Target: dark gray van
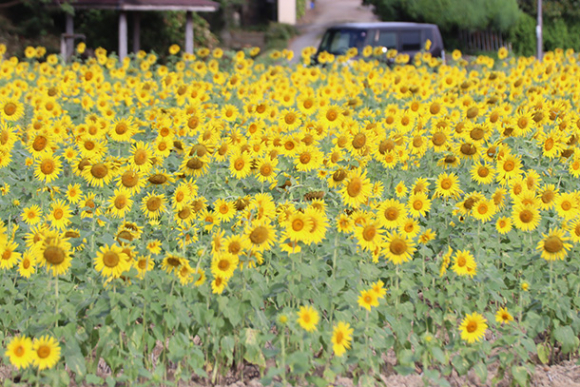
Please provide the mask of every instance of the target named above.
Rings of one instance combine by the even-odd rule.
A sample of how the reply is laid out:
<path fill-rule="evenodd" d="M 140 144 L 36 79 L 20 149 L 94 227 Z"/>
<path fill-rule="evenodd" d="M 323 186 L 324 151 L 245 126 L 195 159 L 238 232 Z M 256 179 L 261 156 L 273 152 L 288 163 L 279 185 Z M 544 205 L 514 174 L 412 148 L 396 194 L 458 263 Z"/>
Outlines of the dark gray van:
<path fill-rule="evenodd" d="M 344 55 L 350 47 L 358 48 L 359 56 L 365 46 L 382 47 L 389 49 L 396 49 L 398 53 L 408 54 L 412 57 L 424 47 L 427 40 L 431 40 L 431 46 L 429 50 L 433 57 L 444 57 L 443 41 L 437 25 L 429 24 L 402 22 L 377 22 L 373 23 L 347 23 L 333 26 L 327 29 L 323 37 L 315 57 L 324 51 L 336 55 Z"/>

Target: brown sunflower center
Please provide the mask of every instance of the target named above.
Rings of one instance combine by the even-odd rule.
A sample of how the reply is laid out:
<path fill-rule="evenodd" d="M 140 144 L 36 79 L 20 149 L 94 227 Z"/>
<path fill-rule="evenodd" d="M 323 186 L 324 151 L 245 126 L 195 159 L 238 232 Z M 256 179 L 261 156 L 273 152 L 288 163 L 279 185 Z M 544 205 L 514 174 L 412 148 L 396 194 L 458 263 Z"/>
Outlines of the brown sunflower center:
<path fill-rule="evenodd" d="M 124 208 L 127 204 L 127 199 L 124 195 L 120 195 L 115 198 L 114 203 L 115 208 L 119 209 L 119 210 Z"/>
<path fill-rule="evenodd" d="M 397 255 L 401 255 L 407 252 L 407 244 L 404 240 L 400 239 L 394 239 L 390 244 L 389 249 L 392 254 Z"/>
<path fill-rule="evenodd" d="M 549 253 L 557 253 L 561 251 L 564 247 L 564 245 L 562 241 L 558 236 L 554 235 L 552 235 L 547 238 L 544 242 L 544 249 Z"/>
<path fill-rule="evenodd" d="M 104 265 L 110 268 L 116 267 L 120 261 L 119 256 L 117 253 L 112 251 L 107 251 L 109 252 L 104 253 L 102 258 Z"/>
<path fill-rule="evenodd" d="M 139 182 L 139 175 L 131 171 L 128 171 L 123 174 L 121 178 L 121 182 L 124 187 L 131 188 L 136 186 Z"/>
<path fill-rule="evenodd" d="M 366 137 L 364 133 L 359 133 L 355 135 L 352 141 L 352 145 L 354 149 L 360 149 L 365 146 L 366 142 Z"/>
<path fill-rule="evenodd" d="M 268 240 L 269 234 L 269 232 L 267 228 L 263 226 L 258 226 L 250 233 L 250 237 L 249 237 L 252 243 L 257 244 L 261 244 Z"/>
<path fill-rule="evenodd" d="M 97 163 L 92 166 L 90 172 L 92 176 L 98 179 L 102 179 L 107 176 L 108 172 L 108 168 L 105 164 L 101 163 Z"/>
<path fill-rule="evenodd" d="M 160 209 L 162 202 L 161 198 L 160 198 L 156 196 L 148 199 L 146 203 L 146 207 L 150 212 L 154 212 Z"/>
<path fill-rule="evenodd" d="M 7 116 L 11 116 L 15 114 L 17 109 L 17 105 L 11 102 L 8 102 L 4 107 L 4 112 Z"/>
<path fill-rule="evenodd" d="M 53 265 L 58 265 L 62 263 L 65 259 L 66 255 L 64 251 L 60 247 L 56 246 L 48 246 L 43 253 L 43 256 L 45 260 L 49 263 Z"/>
<path fill-rule="evenodd" d="M 524 223 L 530 223 L 533 219 L 534 218 L 533 214 L 530 210 L 526 209 L 522 210 L 519 215 L 520 220 Z"/>
<path fill-rule="evenodd" d="M 437 132 L 433 134 L 432 139 L 432 143 L 436 146 L 440 146 L 446 143 L 446 135 L 442 132 Z"/>
<path fill-rule="evenodd" d="M 292 229 L 297 232 L 302 230 L 304 227 L 304 221 L 301 219 L 296 219 L 292 221 Z"/>
<path fill-rule="evenodd" d="M 467 325 L 466 330 L 468 331 L 466 332 L 472 333 L 476 331 L 477 329 L 477 323 L 474 321 L 470 321 Z"/>
<path fill-rule="evenodd" d="M 363 184 L 361 179 L 357 177 L 354 177 L 348 184 L 347 188 L 347 192 L 350 197 L 356 197 L 361 193 Z"/>
<path fill-rule="evenodd" d="M 377 234 L 377 230 L 375 226 L 373 225 L 369 225 L 365 227 L 362 234 L 364 240 L 368 242 L 373 240 Z"/>
<path fill-rule="evenodd" d="M 115 130 L 116 134 L 121 135 L 125 134 L 128 130 L 128 127 L 126 123 L 122 122 L 116 125 Z"/>
<path fill-rule="evenodd" d="M 38 348 L 37 351 L 36 351 L 39 358 L 43 359 L 47 358 L 51 354 L 51 350 L 49 346 L 43 345 Z"/>
<path fill-rule="evenodd" d="M 40 168 L 42 173 L 46 175 L 49 175 L 53 173 L 54 172 L 56 167 L 54 161 L 51 159 L 44 159 L 41 164 Z"/>
<path fill-rule="evenodd" d="M 41 135 L 35 138 L 33 142 L 32 147 L 35 151 L 39 152 L 43 150 L 44 150 L 48 143 L 48 142 L 47 138 Z"/>

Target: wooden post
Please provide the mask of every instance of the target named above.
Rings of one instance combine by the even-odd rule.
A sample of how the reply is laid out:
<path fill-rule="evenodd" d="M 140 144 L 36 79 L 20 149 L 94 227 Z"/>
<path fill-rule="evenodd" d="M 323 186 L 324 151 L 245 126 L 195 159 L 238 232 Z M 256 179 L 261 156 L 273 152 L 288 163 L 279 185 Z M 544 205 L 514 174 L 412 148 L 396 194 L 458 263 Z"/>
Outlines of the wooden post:
<path fill-rule="evenodd" d="M 136 53 L 140 50 L 140 13 L 136 11 L 132 12 L 133 24 L 133 52 Z"/>
<path fill-rule="evenodd" d="M 119 44 L 119 59 L 122 60 L 127 56 L 127 40 L 128 42 L 127 35 L 127 16 L 125 11 L 121 11 L 119 15 L 119 28 L 118 32 Z"/>
<path fill-rule="evenodd" d="M 543 29 L 542 10 L 542 0 L 538 0 L 537 26 L 536 28 L 537 42 L 537 58 L 540 62 L 541 61 L 543 57 L 543 34 L 542 27 Z"/>
<path fill-rule="evenodd" d="M 66 39 L 66 47 L 65 58 L 64 56 L 65 61 L 68 61 L 73 54 L 74 52 L 74 39 L 72 36 L 74 33 L 74 22 L 73 15 L 72 15 L 68 13 L 66 15 L 66 32 L 69 36 L 71 36 Z"/>
<path fill-rule="evenodd" d="M 193 54 L 194 46 L 194 39 L 193 20 L 192 11 L 186 11 L 186 20 L 185 43 L 185 52 L 191 54 Z"/>

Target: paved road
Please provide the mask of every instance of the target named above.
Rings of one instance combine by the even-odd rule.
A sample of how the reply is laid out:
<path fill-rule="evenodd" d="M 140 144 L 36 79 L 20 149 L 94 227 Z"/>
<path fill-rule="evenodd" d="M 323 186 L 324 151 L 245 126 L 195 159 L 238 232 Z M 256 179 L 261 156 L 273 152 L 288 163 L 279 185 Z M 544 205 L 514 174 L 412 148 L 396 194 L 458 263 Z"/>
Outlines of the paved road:
<path fill-rule="evenodd" d="M 344 22 L 367 22 L 378 21 L 377 17 L 373 14 L 371 6 L 363 6 L 361 0 L 316 0 L 316 5 L 314 10 L 309 10 L 305 16 L 297 26 L 301 34 L 295 38 L 290 43 L 288 48 L 294 52 L 294 63 L 299 62 L 302 49 L 309 46 L 317 47 L 326 28 L 332 25 Z"/>

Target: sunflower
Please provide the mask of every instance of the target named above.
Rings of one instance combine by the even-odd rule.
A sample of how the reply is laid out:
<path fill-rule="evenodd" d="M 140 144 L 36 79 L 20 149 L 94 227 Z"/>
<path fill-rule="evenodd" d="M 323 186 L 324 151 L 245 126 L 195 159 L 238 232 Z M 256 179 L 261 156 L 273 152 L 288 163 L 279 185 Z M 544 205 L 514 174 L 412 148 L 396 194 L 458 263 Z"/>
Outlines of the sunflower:
<path fill-rule="evenodd" d="M 421 230 L 421 227 L 417 219 L 411 218 L 406 218 L 401 224 L 398 229 L 400 233 L 401 233 L 407 236 L 407 238 L 413 238 L 418 235 Z"/>
<path fill-rule="evenodd" d="M 146 214 L 149 219 L 155 220 L 159 218 L 161 214 L 165 209 L 165 197 L 163 193 L 158 195 L 154 192 L 149 192 L 142 200 L 141 211 Z"/>
<path fill-rule="evenodd" d="M 323 157 L 323 153 L 315 147 L 303 145 L 297 147 L 294 156 L 294 163 L 297 170 L 303 172 L 308 172 L 320 168 Z"/>
<path fill-rule="evenodd" d="M 247 176 L 251 173 L 251 167 L 250 158 L 248 154 L 244 152 L 238 152 L 233 153 L 230 157 L 230 165 L 229 169 L 231 174 L 237 179 L 241 179 Z"/>
<path fill-rule="evenodd" d="M 295 211 L 291 213 L 291 214 L 284 223 L 285 227 L 285 233 L 291 241 L 308 243 L 310 236 L 309 230 L 311 229 L 312 225 L 311 221 L 303 212 Z"/>
<path fill-rule="evenodd" d="M 578 194 L 575 192 L 568 192 L 566 193 L 561 193 L 557 194 L 555 201 L 556 201 L 555 207 L 557 212 L 559 216 L 565 220 L 572 220 L 578 217 L 579 213 L 579 207 Z"/>
<path fill-rule="evenodd" d="M 355 235 L 357 239 L 359 245 L 365 250 L 373 251 L 377 248 L 382 245 L 383 237 L 381 229 L 379 223 L 375 221 L 376 222 L 369 222 L 364 225 L 355 228 Z"/>
<path fill-rule="evenodd" d="M 217 216 L 220 221 L 227 222 L 231 220 L 235 215 L 235 210 L 234 203 L 230 201 L 223 199 L 217 199 L 214 203 L 215 212 Z"/>
<path fill-rule="evenodd" d="M 304 213 L 308 220 L 308 223 L 312 226 L 307 230 L 309 233 L 309 237 L 307 241 L 308 244 L 317 244 L 321 242 L 325 239 L 326 233 L 328 226 L 328 221 L 326 215 L 323 210 L 320 210 L 314 207 L 309 206 Z"/>
<path fill-rule="evenodd" d="M 38 224 L 41 220 L 42 216 L 42 211 L 38 205 L 33 205 L 28 207 L 24 208 L 21 216 L 24 222 L 29 225 L 34 225 Z"/>
<path fill-rule="evenodd" d="M 31 339 L 23 336 L 16 336 L 11 339 L 6 348 L 5 354 L 9 359 L 10 363 L 18 369 L 23 369 L 28 367 L 34 360 L 34 353 L 32 341 Z"/>
<path fill-rule="evenodd" d="M 147 144 L 141 141 L 138 141 L 131 146 L 131 156 L 128 158 L 129 164 L 133 169 L 144 172 L 148 172 L 153 165 L 155 156 L 150 144 Z"/>
<path fill-rule="evenodd" d="M 370 311 L 372 306 L 373 307 L 377 307 L 379 306 L 378 297 L 376 293 L 376 292 L 371 289 L 369 290 L 362 290 L 358 299 L 358 305 Z"/>
<path fill-rule="evenodd" d="M 541 216 L 538 208 L 534 206 L 520 204 L 515 206 L 512 212 L 512 218 L 514 226 L 518 229 L 524 231 L 528 231 L 535 230 L 538 226 L 541 220 Z"/>
<path fill-rule="evenodd" d="M 407 218 L 407 210 L 404 204 L 394 199 L 387 199 L 380 205 L 377 211 L 378 215 L 378 220 L 383 227 L 390 229 L 396 228 L 400 226 L 403 221 Z"/>
<path fill-rule="evenodd" d="M 335 105 L 329 105 L 319 110 L 319 117 L 318 121 L 322 123 L 326 128 L 336 128 L 340 126 L 344 119 L 343 110 L 339 107 Z"/>
<path fill-rule="evenodd" d="M 48 154 L 38 160 L 37 166 L 34 174 L 36 179 L 40 181 L 45 183 L 49 183 L 54 180 L 58 179 L 58 175 L 60 174 L 62 165 L 59 157 L 50 155 Z"/>
<path fill-rule="evenodd" d="M 354 331 L 353 328 L 350 328 L 350 324 L 342 322 L 338 322 L 338 323 L 333 329 L 331 340 L 333 346 L 333 350 L 336 356 L 340 357 L 343 356 L 347 349 L 351 348 L 352 335 Z"/>
<path fill-rule="evenodd" d="M 0 245 L 0 269 L 6 270 L 10 269 L 16 265 L 19 261 L 22 254 L 15 252 L 19 245 L 12 240 L 10 240 Z"/>
<path fill-rule="evenodd" d="M 46 230 L 40 237 L 41 238 L 35 246 L 35 250 L 36 262 L 42 267 L 46 266 L 47 270 L 55 276 L 61 275 L 66 273 L 70 267 L 72 259 L 71 255 L 72 251 L 72 246 L 68 243 L 68 239 L 61 236 L 58 232 Z"/>
<path fill-rule="evenodd" d="M 218 276 L 217 275 L 214 279 L 211 284 L 212 292 L 214 294 L 221 294 L 224 290 L 227 285 L 228 280 Z"/>
<path fill-rule="evenodd" d="M 411 195 L 408 200 L 407 207 L 409 214 L 413 217 L 417 218 L 423 216 L 424 218 L 431 207 L 431 202 L 425 193 L 419 192 Z"/>
<path fill-rule="evenodd" d="M 95 162 L 85 167 L 82 171 L 82 175 L 83 177 L 91 187 L 102 187 L 108 185 L 112 179 L 114 175 L 112 165 L 108 162 Z"/>
<path fill-rule="evenodd" d="M 336 227 L 339 232 L 346 233 L 350 233 L 354 231 L 355 225 L 353 220 L 349 215 L 345 214 L 340 214 L 336 221 Z"/>
<path fill-rule="evenodd" d="M 490 184 L 493 182 L 495 175 L 495 170 L 491 167 L 485 164 L 475 163 L 471 169 L 470 173 L 473 180 L 481 185 L 485 185 Z"/>
<path fill-rule="evenodd" d="M 75 204 L 81 201 L 83 192 L 82 191 L 80 187 L 80 184 L 69 184 L 67 187 L 66 195 L 67 199 L 70 203 Z"/>
<path fill-rule="evenodd" d="M 110 211 L 115 218 L 124 218 L 125 216 L 130 210 L 132 206 L 133 202 L 131 199 L 131 194 L 129 190 L 122 188 L 124 189 L 116 189 L 112 195 L 109 200 L 109 207 Z"/>
<path fill-rule="evenodd" d="M 143 255 L 135 257 L 135 260 L 132 265 L 138 270 L 137 278 L 142 279 L 145 277 L 146 273 L 153 270 L 154 268 L 154 261 L 151 257 L 150 255 Z"/>
<path fill-rule="evenodd" d="M 488 327 L 486 323 L 487 321 L 483 316 L 476 312 L 466 315 L 460 326 L 461 334 L 461 338 L 469 343 L 479 341 L 484 337 L 485 331 Z"/>
<path fill-rule="evenodd" d="M 548 261 L 559 260 L 563 260 L 572 246 L 568 243 L 569 238 L 564 236 L 566 232 L 560 229 L 551 229 L 548 234 L 542 234 L 544 239 L 538 242 L 536 249 L 541 252 L 541 257 Z"/>
<path fill-rule="evenodd" d="M 442 256 L 442 260 L 440 268 L 439 276 L 442 277 L 446 274 L 448 268 L 451 261 L 451 257 L 453 253 L 453 250 L 449 245 L 446 253 Z"/>
<path fill-rule="evenodd" d="M 457 251 L 453 258 L 454 263 L 452 268 L 455 273 L 460 276 L 468 275 L 472 277 L 475 275 L 476 271 L 477 265 L 473 257 L 470 252 L 466 250 Z"/>
<path fill-rule="evenodd" d="M 388 233 L 387 237 L 385 241 L 383 250 L 386 255 L 387 259 L 397 265 L 401 264 L 412 259 L 415 249 L 413 241 L 406 236 L 401 233 L 397 232 Z"/>
<path fill-rule="evenodd" d="M 59 230 L 64 230 L 70 223 L 70 219 L 72 215 L 70 208 L 63 200 L 58 199 L 53 201 L 51 205 L 51 210 L 47 216 L 47 220 L 51 221 L 51 226 Z"/>
<path fill-rule="evenodd" d="M 105 277 L 110 278 L 118 278 L 125 272 L 131 268 L 131 262 L 127 254 L 125 254 L 120 246 L 114 244 L 109 246 L 105 245 L 101 246 L 94 260 L 95 269 Z"/>
<path fill-rule="evenodd" d="M 239 261 L 238 256 L 233 254 L 227 253 L 218 253 L 213 256 L 211 266 L 211 271 L 215 278 L 218 276 L 224 279 L 229 280 L 233 275 L 235 270 L 238 266 Z"/>
<path fill-rule="evenodd" d="M 261 252 L 270 249 L 276 241 L 276 230 L 270 223 L 266 218 L 261 220 L 254 221 L 246 227 L 245 232 L 245 236 L 247 240 L 248 245 L 255 251 Z"/>
<path fill-rule="evenodd" d="M 372 185 L 366 175 L 366 171 L 356 170 L 352 170 L 348 175 L 343 186 L 340 190 L 341 195 L 345 204 L 354 208 L 358 208 L 361 204 L 365 204 L 372 191 Z"/>
<path fill-rule="evenodd" d="M 32 346 L 34 352 L 33 363 L 39 370 L 42 370 L 52 368 L 59 362 L 61 349 L 59 344 L 55 338 L 48 336 L 43 336 L 39 339 L 34 339 Z"/>
<path fill-rule="evenodd" d="M 508 324 L 512 321 L 514 321 L 514 319 L 512 315 L 508 312 L 507 308 L 503 307 L 496 312 L 495 316 L 496 322 L 504 324 Z"/>
<path fill-rule="evenodd" d="M 23 277 L 28 278 L 35 272 L 35 256 L 31 252 L 27 251 L 22 254 L 18 267 L 19 274 Z"/>
<path fill-rule="evenodd" d="M 109 131 L 109 135 L 114 141 L 121 142 L 129 142 L 135 134 L 139 132 L 138 129 L 138 125 L 134 122 L 132 118 L 117 118 L 111 125 Z"/>
<path fill-rule="evenodd" d="M 435 191 L 435 197 L 440 197 L 447 198 L 451 197 L 454 198 L 458 198 L 463 192 L 459 186 L 459 180 L 458 176 L 453 173 L 447 174 L 448 173 L 443 173 L 438 175 L 437 182 L 437 187 Z"/>
<path fill-rule="evenodd" d="M 16 121 L 20 119 L 24 114 L 24 105 L 18 100 L 14 98 L 5 98 L 0 101 L 0 117 L 2 117 L 3 121 Z"/>
<path fill-rule="evenodd" d="M 395 193 L 397 197 L 405 197 L 407 193 L 407 188 L 404 182 L 405 181 L 401 181 L 396 185 L 395 189 Z"/>
<path fill-rule="evenodd" d="M 54 141 L 51 135 L 42 130 L 29 140 L 26 147 L 31 154 L 34 159 L 37 159 L 47 155 L 51 155 L 53 151 Z"/>
<path fill-rule="evenodd" d="M 301 327 L 305 330 L 309 332 L 317 330 L 316 326 L 319 321 L 319 314 L 315 309 L 310 306 L 301 306 L 297 313 L 298 317 L 297 321 Z"/>
<path fill-rule="evenodd" d="M 495 215 L 496 211 L 496 207 L 492 199 L 487 200 L 480 200 L 475 204 L 471 213 L 474 218 L 484 223 L 490 220 Z"/>
<path fill-rule="evenodd" d="M 501 234 L 507 234 L 512 229 L 512 225 L 511 218 L 507 217 L 504 216 L 497 219 L 496 224 L 496 230 Z"/>
<path fill-rule="evenodd" d="M 513 155 L 508 154 L 500 158 L 498 158 L 496 170 L 497 171 L 496 180 L 503 184 L 507 183 L 509 180 L 515 178 L 521 174 L 521 160 Z"/>

